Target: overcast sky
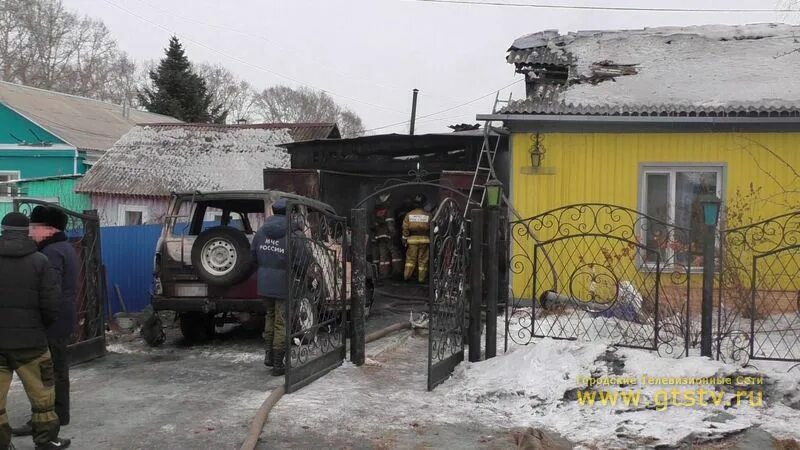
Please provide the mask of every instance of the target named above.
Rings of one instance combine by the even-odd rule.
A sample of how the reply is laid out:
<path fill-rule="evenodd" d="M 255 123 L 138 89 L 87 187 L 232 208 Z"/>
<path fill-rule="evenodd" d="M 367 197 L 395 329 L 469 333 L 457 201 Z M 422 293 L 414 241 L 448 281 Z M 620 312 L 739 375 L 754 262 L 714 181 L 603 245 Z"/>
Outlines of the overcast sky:
<path fill-rule="evenodd" d="M 104 20 L 123 49 L 138 61 L 161 58 L 170 33 L 180 36 L 192 61 L 219 62 L 260 89 L 275 84 L 306 85 L 325 90 L 362 117 L 367 130 L 409 120 L 412 88 L 420 89 L 418 117 L 435 113 L 476 99 L 521 79 L 504 60 L 506 50 L 516 37 L 545 29 L 565 31 L 718 23 L 733 24 L 798 20 L 779 13 L 674 13 L 586 11 L 438 4 L 393 0 L 64 0 L 66 7 Z M 777 7 L 776 0 L 516 0 L 521 3 L 724 9 L 761 9 Z M 447 124 L 475 121 L 475 114 L 491 112 L 494 94 L 474 103 L 418 120 L 418 132 L 446 131 Z M 525 93 L 521 82 L 502 92 L 505 98 L 511 90 L 516 99 Z M 407 132 L 407 123 L 379 130 L 383 132 Z"/>

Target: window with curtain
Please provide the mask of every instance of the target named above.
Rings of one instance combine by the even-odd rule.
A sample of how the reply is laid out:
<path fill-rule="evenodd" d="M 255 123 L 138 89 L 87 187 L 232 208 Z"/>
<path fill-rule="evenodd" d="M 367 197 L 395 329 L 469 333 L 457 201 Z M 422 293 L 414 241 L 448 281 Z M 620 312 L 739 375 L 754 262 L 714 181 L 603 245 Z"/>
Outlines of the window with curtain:
<path fill-rule="evenodd" d="M 698 251 L 702 239 L 703 223 L 702 208 L 698 201 L 698 197 L 709 192 L 721 197 L 722 192 L 723 166 L 680 166 L 656 165 L 644 167 L 641 183 L 642 193 L 641 211 L 645 214 L 661 221 L 680 227 L 699 231 L 692 234 L 691 242 L 676 242 L 674 234 L 669 232 L 666 227 L 655 224 L 648 224 L 645 231 L 646 247 L 659 249 L 661 262 L 674 260 L 680 264 L 687 264 L 689 252 L 679 251 L 689 248 Z M 653 264 L 657 261 L 655 254 L 649 253 L 645 258 L 645 263 Z M 680 240 L 688 240 L 684 233 L 680 233 Z M 676 258 L 675 251 L 679 253 Z"/>

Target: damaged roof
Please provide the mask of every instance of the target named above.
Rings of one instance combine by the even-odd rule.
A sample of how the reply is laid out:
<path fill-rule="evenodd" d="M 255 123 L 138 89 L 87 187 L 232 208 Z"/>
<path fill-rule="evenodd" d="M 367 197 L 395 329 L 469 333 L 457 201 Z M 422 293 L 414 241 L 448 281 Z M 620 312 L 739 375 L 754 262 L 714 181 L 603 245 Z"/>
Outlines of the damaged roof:
<path fill-rule="evenodd" d="M 80 150 L 91 151 L 104 151 L 112 147 L 116 141 L 138 124 L 157 122 L 181 123 L 180 121 L 168 116 L 132 109 L 128 109 L 124 115 L 122 106 L 97 100 L 0 81 L 0 101 L 16 111 Z"/>
<path fill-rule="evenodd" d="M 286 150 L 277 146 L 294 141 L 287 127 L 198 125 L 184 124 L 179 126 L 169 125 L 137 126 L 120 139 L 86 174 L 76 188 L 76 192 L 153 197 L 169 196 L 172 192 L 261 189 L 264 168 L 288 168 L 290 159 Z"/>
<path fill-rule="evenodd" d="M 639 30 L 559 32 L 550 30 L 523 36 L 514 41 L 507 54 L 507 61 L 515 66 L 517 72 L 525 74 L 528 91 L 527 98 L 510 104 L 500 112 L 507 114 L 647 115 L 664 116 L 800 116 L 800 82 L 795 69 L 800 66 L 800 26 L 781 24 L 729 25 L 647 28 Z"/>

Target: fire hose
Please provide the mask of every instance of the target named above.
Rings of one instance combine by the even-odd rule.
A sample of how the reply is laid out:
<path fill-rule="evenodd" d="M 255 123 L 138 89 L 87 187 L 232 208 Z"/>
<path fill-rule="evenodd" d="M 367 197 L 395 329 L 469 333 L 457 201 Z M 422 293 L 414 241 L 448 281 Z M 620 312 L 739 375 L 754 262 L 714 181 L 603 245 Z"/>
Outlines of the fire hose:
<path fill-rule="evenodd" d="M 258 442 L 259 438 L 268 419 L 270 412 L 285 393 L 285 387 L 283 385 L 271 391 L 259 409 L 251 424 L 247 438 L 239 450 L 254 450 Z M 419 326 L 411 321 L 402 321 L 371 333 L 366 336 L 365 341 L 368 343 L 381 339 L 393 333 Z"/>

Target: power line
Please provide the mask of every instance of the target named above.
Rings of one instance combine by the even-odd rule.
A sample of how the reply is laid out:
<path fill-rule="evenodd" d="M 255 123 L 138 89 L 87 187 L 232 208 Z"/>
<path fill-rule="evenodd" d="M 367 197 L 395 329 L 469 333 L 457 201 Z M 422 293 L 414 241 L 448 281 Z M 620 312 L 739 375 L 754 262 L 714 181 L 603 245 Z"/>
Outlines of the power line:
<path fill-rule="evenodd" d="M 417 117 L 416 120 L 423 119 L 434 116 L 456 109 L 462 108 L 492 95 L 494 95 L 498 92 L 508 88 L 525 80 L 524 79 L 520 79 L 493 91 L 474 99 L 452 107 Z M 364 133 L 380 130 L 409 123 L 412 121 L 410 120 L 403 121 L 365 130 Z"/>
<path fill-rule="evenodd" d="M 403 114 L 408 114 L 408 112 L 398 110 L 340 94 L 324 89 L 315 86 L 304 82 L 292 77 L 258 65 L 250 63 L 242 59 L 225 52 L 213 48 L 201 42 L 188 37 L 185 34 L 179 37 L 185 40 L 213 52 L 260 71 L 266 72 L 293 82 L 306 87 L 326 93 L 330 95 L 366 105 L 376 108 Z M 162 25 L 108 0 L 102 0 L 106 3 L 124 12 L 152 25 L 175 35 L 179 34 Z"/>
<path fill-rule="evenodd" d="M 406 1 L 479 6 L 530 7 L 528 8 L 550 9 L 573 10 L 610 11 L 635 12 L 658 12 L 709 13 L 789 13 L 798 12 L 797 10 L 787 9 L 716 9 L 694 8 L 670 8 L 648 7 L 625 7 L 603 6 L 573 5 L 556 5 L 525 3 L 511 3 L 495 1 L 475 0 L 403 0 Z"/>

